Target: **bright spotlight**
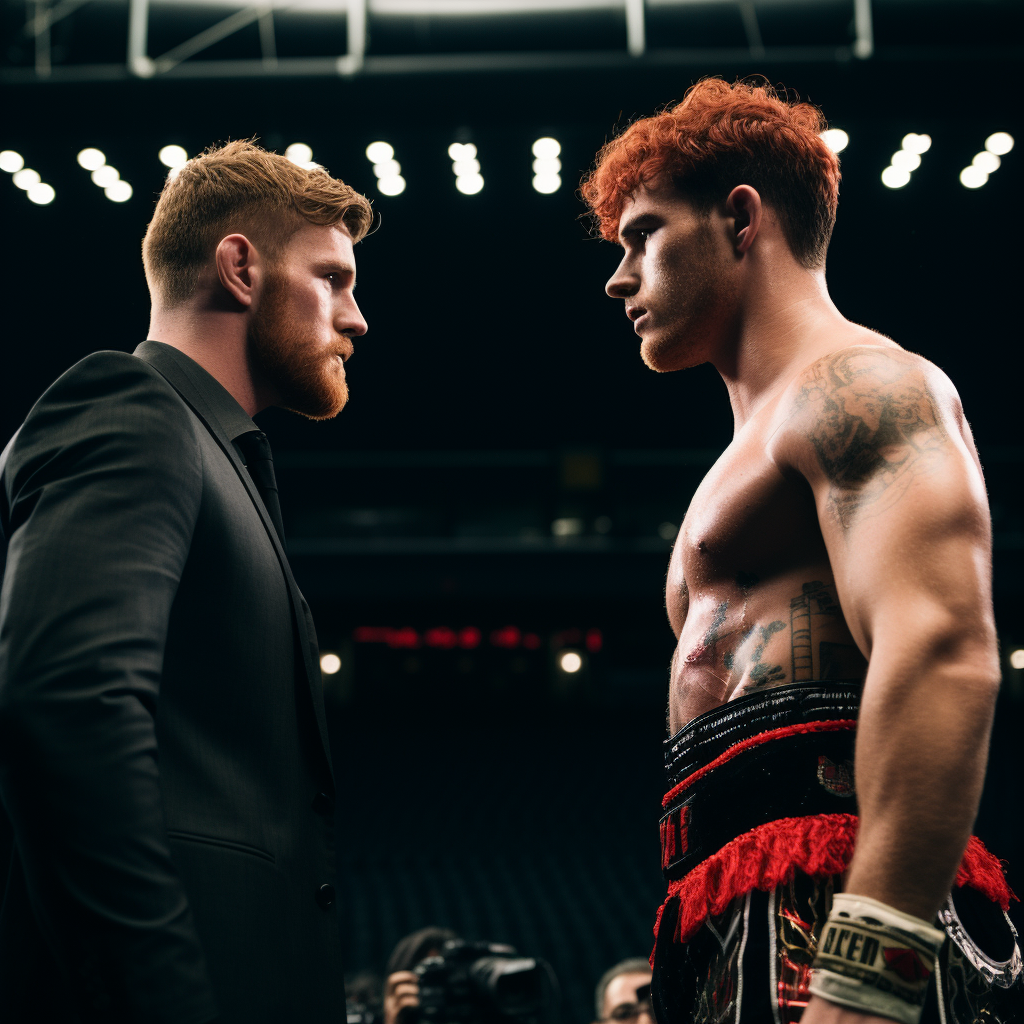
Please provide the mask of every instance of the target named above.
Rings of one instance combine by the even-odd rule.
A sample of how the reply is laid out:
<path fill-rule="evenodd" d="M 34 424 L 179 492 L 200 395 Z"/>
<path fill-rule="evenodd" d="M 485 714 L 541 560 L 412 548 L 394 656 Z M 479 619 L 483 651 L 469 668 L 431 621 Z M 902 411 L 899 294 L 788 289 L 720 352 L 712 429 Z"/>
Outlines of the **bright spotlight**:
<path fill-rule="evenodd" d="M 540 193 L 545 194 L 552 194 L 560 189 L 561 183 L 561 179 L 558 173 L 546 173 L 535 175 L 532 182 L 534 189 Z"/>
<path fill-rule="evenodd" d="M 456 143 L 452 143 L 448 149 L 449 156 L 453 161 L 460 160 L 470 160 L 477 157 L 477 147 L 471 143 L 464 144 Z"/>
<path fill-rule="evenodd" d="M 453 162 L 453 171 L 457 176 L 479 175 L 481 168 L 479 161 L 474 158 L 460 159 Z"/>
<path fill-rule="evenodd" d="M 27 191 L 31 187 L 37 184 L 41 181 L 41 177 L 38 172 L 30 168 L 22 168 L 13 174 L 12 179 L 13 183 L 19 188 Z"/>
<path fill-rule="evenodd" d="M 843 151 L 849 145 L 849 138 L 848 133 L 841 129 L 835 128 L 831 128 L 821 133 L 821 138 L 832 152 L 837 154 Z"/>
<path fill-rule="evenodd" d="M 377 186 L 381 193 L 388 196 L 394 196 L 398 195 L 404 191 L 406 187 L 406 181 L 400 174 L 394 174 L 396 175 L 384 176 L 378 179 Z"/>
<path fill-rule="evenodd" d="M 484 185 L 484 180 L 479 173 L 474 173 L 456 177 L 456 188 L 462 193 L 468 195 L 473 195 L 479 193 L 482 189 Z"/>
<path fill-rule="evenodd" d="M 916 153 L 905 150 L 901 150 L 892 155 L 891 165 L 895 168 L 909 172 L 916 170 L 921 164 L 921 157 Z"/>
<path fill-rule="evenodd" d="M 561 161 L 557 158 L 538 158 L 533 161 L 532 169 L 535 174 L 559 173 L 561 169 Z"/>
<path fill-rule="evenodd" d="M 55 195 L 55 191 L 51 185 L 41 182 L 32 185 L 26 190 L 28 199 L 38 205 L 46 205 L 53 201 Z"/>
<path fill-rule="evenodd" d="M 536 140 L 532 146 L 532 152 L 535 157 L 542 159 L 552 159 L 556 158 L 560 155 L 561 149 L 560 143 L 556 139 L 549 137 L 545 137 Z"/>
<path fill-rule="evenodd" d="M 920 155 L 926 152 L 930 149 L 932 141 L 930 136 L 926 134 L 909 133 L 902 139 L 902 149 L 909 153 Z"/>
<path fill-rule="evenodd" d="M 962 185 L 969 189 L 976 189 L 982 187 L 988 180 L 988 174 L 979 167 L 972 165 L 965 168 L 960 172 L 959 179 Z"/>
<path fill-rule="evenodd" d="M 321 655 L 320 664 L 322 672 L 329 675 L 335 674 L 340 670 L 342 663 L 340 657 L 334 653 L 325 653 Z"/>
<path fill-rule="evenodd" d="M 986 150 L 976 154 L 972 161 L 972 165 L 982 170 L 987 174 L 991 174 L 1000 167 L 1001 161 L 999 156 Z"/>
<path fill-rule="evenodd" d="M 393 159 L 389 159 L 373 165 L 373 171 L 376 177 L 381 178 L 391 177 L 400 175 L 401 171 L 401 167 L 398 161 Z"/>
<path fill-rule="evenodd" d="M 24 159 L 17 151 L 5 150 L 0 153 L 0 170 L 12 174 L 20 170 L 24 167 Z"/>
<path fill-rule="evenodd" d="M 120 178 L 119 172 L 113 167 L 108 165 L 103 165 L 92 172 L 91 177 L 92 181 L 100 188 L 107 188 Z"/>
<path fill-rule="evenodd" d="M 371 163 L 376 164 L 384 163 L 390 160 L 394 157 L 394 150 L 392 146 L 386 142 L 380 141 L 376 141 L 367 146 L 365 153 L 367 158 Z"/>
<path fill-rule="evenodd" d="M 89 147 L 80 151 L 77 156 L 77 161 L 82 168 L 88 171 L 94 171 L 103 166 L 106 162 L 106 158 L 103 152 L 95 148 Z"/>
<path fill-rule="evenodd" d="M 564 651 L 558 657 L 558 664 L 560 669 L 567 674 L 573 674 L 579 671 L 582 667 L 583 662 L 581 655 L 574 651 Z"/>
<path fill-rule="evenodd" d="M 891 165 L 884 169 L 881 175 L 881 179 L 884 185 L 891 189 L 898 189 L 904 187 L 910 180 L 910 171 Z"/>
<path fill-rule="evenodd" d="M 985 141 L 985 149 L 989 152 L 999 156 L 1005 155 L 1011 151 L 1014 145 L 1014 139 L 1009 133 L 1003 132 L 996 132 L 988 137 Z"/>
<path fill-rule="evenodd" d="M 286 148 L 285 153 L 286 158 L 297 165 L 304 166 L 308 164 L 312 161 L 312 150 L 310 146 L 304 143 L 297 142 L 290 145 Z"/>
<path fill-rule="evenodd" d="M 126 181 L 122 180 L 118 180 L 104 188 L 104 193 L 109 200 L 120 203 L 124 202 L 131 198 L 133 191 L 132 186 Z"/>
<path fill-rule="evenodd" d="M 1010 653 L 1009 660 L 1011 667 L 1018 670 L 1024 669 L 1024 649 L 1017 648 Z"/>
<path fill-rule="evenodd" d="M 158 157 L 161 163 L 168 167 L 173 169 L 182 167 L 188 160 L 188 156 L 186 150 L 182 147 L 178 145 L 168 145 L 163 147 L 159 150 Z"/>

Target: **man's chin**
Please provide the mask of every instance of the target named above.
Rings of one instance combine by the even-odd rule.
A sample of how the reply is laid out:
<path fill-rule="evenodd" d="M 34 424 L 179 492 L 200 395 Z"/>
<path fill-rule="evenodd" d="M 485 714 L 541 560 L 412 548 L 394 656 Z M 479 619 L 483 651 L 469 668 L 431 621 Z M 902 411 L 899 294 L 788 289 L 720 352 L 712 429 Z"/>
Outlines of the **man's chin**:
<path fill-rule="evenodd" d="M 649 337 L 641 340 L 640 353 L 645 365 L 653 371 L 661 373 L 672 372 L 689 368 L 698 364 L 701 360 L 695 359 L 693 353 L 685 343 L 676 339 Z"/>

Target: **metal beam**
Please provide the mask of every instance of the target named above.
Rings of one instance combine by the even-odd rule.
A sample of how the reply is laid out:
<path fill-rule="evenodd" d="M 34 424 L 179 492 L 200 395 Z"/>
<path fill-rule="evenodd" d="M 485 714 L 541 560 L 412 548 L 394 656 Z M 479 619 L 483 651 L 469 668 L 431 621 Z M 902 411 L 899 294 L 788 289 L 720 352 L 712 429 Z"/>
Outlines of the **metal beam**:
<path fill-rule="evenodd" d="M 860 59 L 870 58 L 874 52 L 873 26 L 871 0 L 854 0 L 855 41 L 853 47 L 853 54 Z"/>
<path fill-rule="evenodd" d="M 644 0 L 625 0 L 625 10 L 627 33 L 627 49 L 630 57 L 638 57 L 643 55 L 646 49 Z"/>
<path fill-rule="evenodd" d="M 148 56 L 148 22 L 149 4 L 148 0 L 130 0 L 126 67 L 130 73 L 140 77 L 151 77 L 155 69 L 152 61 Z"/>
<path fill-rule="evenodd" d="M 760 59 L 766 56 L 754 5 L 753 0 L 741 0 L 739 6 L 752 58 Z"/>
<path fill-rule="evenodd" d="M 267 7 L 259 18 L 259 27 L 262 59 L 265 65 L 270 66 L 275 65 L 277 61 L 276 38 L 273 17 L 273 11 L 272 7 Z"/>
<path fill-rule="evenodd" d="M 363 68 L 367 42 L 367 0 L 347 0 L 347 25 L 346 25 L 348 49 L 346 54 L 338 58 L 336 63 L 338 75 L 349 76 L 359 73 Z"/>
<path fill-rule="evenodd" d="M 160 74 L 164 74 L 185 60 L 258 20 L 271 9 L 266 5 L 248 8 L 231 15 L 168 51 L 154 60 L 155 71 Z"/>
<path fill-rule="evenodd" d="M 37 35 L 45 29 L 62 20 L 74 12 L 90 0 L 64 0 L 52 8 L 47 9 L 43 4 L 34 4 L 38 12 L 41 7 L 42 11 L 29 18 L 24 27 L 24 34 L 29 35 Z"/>

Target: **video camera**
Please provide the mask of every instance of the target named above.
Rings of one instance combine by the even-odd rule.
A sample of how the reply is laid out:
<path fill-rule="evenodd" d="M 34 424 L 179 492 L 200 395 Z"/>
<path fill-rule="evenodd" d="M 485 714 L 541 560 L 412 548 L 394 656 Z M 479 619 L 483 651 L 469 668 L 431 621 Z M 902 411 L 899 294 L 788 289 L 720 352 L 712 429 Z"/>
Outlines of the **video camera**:
<path fill-rule="evenodd" d="M 453 940 L 445 943 L 439 956 L 429 957 L 415 967 L 420 989 L 418 1020 L 423 1024 L 544 1024 L 554 1020 L 558 1002 L 558 985 L 550 965 L 541 959 L 520 957 L 514 947 L 491 943 Z"/>

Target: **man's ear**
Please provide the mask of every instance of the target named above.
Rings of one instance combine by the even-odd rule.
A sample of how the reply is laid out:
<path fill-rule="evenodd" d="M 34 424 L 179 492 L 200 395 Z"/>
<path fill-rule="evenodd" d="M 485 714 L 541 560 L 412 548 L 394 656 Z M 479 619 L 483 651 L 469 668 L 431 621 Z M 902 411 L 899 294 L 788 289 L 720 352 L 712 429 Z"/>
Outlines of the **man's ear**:
<path fill-rule="evenodd" d="M 231 234 L 221 239 L 215 251 L 215 264 L 221 285 L 234 300 L 247 309 L 252 306 L 259 277 L 259 255 L 254 245 L 243 234 Z"/>
<path fill-rule="evenodd" d="M 760 194 L 750 185 L 740 185 L 732 190 L 726 200 L 726 211 L 734 223 L 733 243 L 736 254 L 743 254 L 749 250 L 760 228 L 763 210 Z"/>

